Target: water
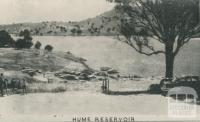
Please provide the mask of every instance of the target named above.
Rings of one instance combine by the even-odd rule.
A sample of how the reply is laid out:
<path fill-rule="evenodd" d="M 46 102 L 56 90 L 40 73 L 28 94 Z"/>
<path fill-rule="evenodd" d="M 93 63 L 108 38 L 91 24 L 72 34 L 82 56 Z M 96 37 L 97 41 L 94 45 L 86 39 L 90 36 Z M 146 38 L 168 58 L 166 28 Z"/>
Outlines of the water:
<path fill-rule="evenodd" d="M 34 36 L 33 39 L 34 43 L 39 40 L 42 44 L 43 49 L 45 45 L 49 44 L 53 46 L 55 51 L 62 51 L 66 52 L 69 51 L 78 56 L 85 58 L 90 66 L 95 69 L 99 69 L 99 67 L 106 66 L 112 67 L 118 70 L 124 74 L 135 74 L 147 76 L 157 76 L 164 75 L 165 69 L 165 62 L 163 54 L 152 56 L 147 56 L 139 54 L 130 47 L 124 43 L 120 42 L 112 37 L 108 37 L 102 36 L 94 37 L 84 36 L 80 37 L 62 36 Z M 185 45 L 176 58 L 175 65 L 175 74 L 179 76 L 182 75 L 187 74 L 200 75 L 200 43 L 199 39 L 196 39 Z M 158 44 L 155 46 L 159 47 Z"/>

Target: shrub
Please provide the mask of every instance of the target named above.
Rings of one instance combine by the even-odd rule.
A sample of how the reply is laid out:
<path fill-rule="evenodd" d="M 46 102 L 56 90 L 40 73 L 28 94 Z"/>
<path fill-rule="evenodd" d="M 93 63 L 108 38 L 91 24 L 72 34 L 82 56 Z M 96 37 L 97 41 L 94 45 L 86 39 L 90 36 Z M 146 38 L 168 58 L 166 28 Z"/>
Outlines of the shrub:
<path fill-rule="evenodd" d="M 15 44 L 15 48 L 19 49 L 26 48 L 28 49 L 32 47 L 33 44 L 32 41 L 28 41 L 24 39 L 18 39 Z"/>
<path fill-rule="evenodd" d="M 74 27 L 72 30 L 71 28 L 71 33 L 74 35 L 76 33 L 76 29 Z"/>
<path fill-rule="evenodd" d="M 15 48 L 20 49 L 24 48 L 28 48 L 28 49 L 32 47 L 33 43 L 32 42 L 32 38 L 30 34 L 30 31 L 28 30 L 23 30 L 25 31 L 21 31 L 19 34 L 19 36 L 22 36 L 23 38 L 24 39 L 19 39 L 16 41 Z"/>
<path fill-rule="evenodd" d="M 36 48 L 34 49 L 40 49 L 42 45 L 39 41 L 37 41 L 34 47 Z"/>
<path fill-rule="evenodd" d="M 159 84 L 151 84 L 149 87 L 148 91 L 151 93 L 159 93 L 157 94 L 161 93 L 161 90 Z"/>
<path fill-rule="evenodd" d="M 67 90 L 66 88 L 62 86 L 59 86 L 53 89 L 52 90 L 53 93 L 56 93 L 68 91 Z"/>
<path fill-rule="evenodd" d="M 30 31 L 26 29 L 24 31 L 20 31 L 19 36 L 21 36 L 25 38 L 27 38 L 32 37 L 30 35 Z"/>
<path fill-rule="evenodd" d="M 78 29 L 80 30 L 77 30 L 77 34 L 80 35 L 82 34 L 82 30 Z"/>
<path fill-rule="evenodd" d="M 53 48 L 51 45 L 46 45 L 45 47 L 45 51 L 46 50 L 50 52 L 54 49 Z"/>
<path fill-rule="evenodd" d="M 6 30 L 1 30 L 0 33 L 0 47 L 14 47 L 15 43 L 15 42 L 8 32 L 4 31 Z"/>

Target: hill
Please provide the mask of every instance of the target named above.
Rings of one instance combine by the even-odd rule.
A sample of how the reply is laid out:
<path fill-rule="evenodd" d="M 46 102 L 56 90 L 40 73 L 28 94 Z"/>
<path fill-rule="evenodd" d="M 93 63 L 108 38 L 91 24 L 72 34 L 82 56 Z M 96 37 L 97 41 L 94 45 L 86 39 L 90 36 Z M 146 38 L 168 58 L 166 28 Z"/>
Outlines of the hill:
<path fill-rule="evenodd" d="M 0 51 L 0 59 L 1 57 L 0 63 L 0 67 L 9 70 L 20 70 L 20 68 L 31 67 L 29 68 L 37 69 L 43 71 L 54 71 L 59 70 L 67 66 L 73 65 L 73 66 L 77 65 L 78 66 L 73 68 L 87 69 L 89 68 L 85 63 L 86 60 L 82 59 L 84 58 L 77 57 L 70 53 L 71 54 L 64 52 L 47 52 L 43 50 L 30 49 L 16 50 L 11 48 L 5 49 L 7 48 L 1 48 Z"/>
<path fill-rule="evenodd" d="M 45 35 L 60 36 L 77 36 L 75 35 L 84 36 L 90 36 L 95 35 L 93 36 L 102 35 L 113 35 L 118 34 L 119 19 L 119 15 L 117 14 L 116 10 L 111 10 L 93 18 L 89 18 L 89 19 L 78 22 L 71 22 L 73 21 L 65 22 L 51 22 L 31 23 L 22 23 L 6 25 L 0 25 L 0 30 L 5 30 L 12 34 L 14 34 L 18 35 L 20 31 L 21 31 L 25 29 L 31 30 L 30 31 L 32 35 L 37 35 L 41 36 Z"/>
<path fill-rule="evenodd" d="M 17 50 L 11 48 L 5 49 L 7 48 L 1 48 L 0 51 L 0 59 L 1 57 L 0 64 L 0 73 L 9 74 L 10 79 L 11 78 L 20 77 L 24 77 L 24 75 L 32 76 L 30 77 L 34 82 L 33 78 L 33 76 L 40 76 L 48 74 L 49 75 L 53 76 L 56 72 L 59 73 L 65 71 L 70 71 L 69 73 L 65 73 L 63 76 L 65 75 L 65 79 L 68 79 L 72 77 L 75 78 L 74 72 L 79 72 L 80 76 L 82 72 L 87 71 L 94 71 L 86 64 L 86 60 L 80 57 L 77 57 L 71 53 L 65 52 L 55 52 L 57 51 L 52 52 L 48 52 L 44 50 L 29 49 Z M 71 76 L 67 74 L 72 73 Z M 77 76 L 79 79 L 78 75 Z"/>

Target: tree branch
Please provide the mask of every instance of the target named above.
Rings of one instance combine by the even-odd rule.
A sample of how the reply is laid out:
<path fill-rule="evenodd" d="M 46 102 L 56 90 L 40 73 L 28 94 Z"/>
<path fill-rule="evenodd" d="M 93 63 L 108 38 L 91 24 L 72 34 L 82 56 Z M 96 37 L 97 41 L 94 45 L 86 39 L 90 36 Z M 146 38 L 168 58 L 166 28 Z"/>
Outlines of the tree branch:
<path fill-rule="evenodd" d="M 165 54 L 165 52 L 163 51 L 155 51 L 150 53 L 144 52 L 138 49 L 133 45 L 131 43 L 131 45 L 127 43 L 129 45 L 134 49 L 136 49 L 134 50 L 141 54 L 143 54 L 149 56 L 159 54 L 163 53 L 161 54 Z"/>
<path fill-rule="evenodd" d="M 136 51 L 141 54 L 143 54 L 149 56 L 159 54 L 163 53 L 161 54 L 165 54 L 165 51 L 159 50 L 155 51 L 154 48 L 150 47 L 152 46 L 142 45 L 144 46 L 151 50 L 153 52 L 146 53 L 148 52 L 145 52 L 140 49 L 136 48 L 136 46 L 132 43 L 133 42 L 129 39 L 124 40 L 124 41 L 120 39 L 119 41 L 123 42 L 129 45 L 130 46 Z"/>
<path fill-rule="evenodd" d="M 143 17 L 144 16 L 140 16 L 145 19 L 147 23 L 147 27 L 148 26 L 152 27 L 148 30 L 152 30 L 150 31 L 161 40 L 163 40 L 161 32 L 162 34 L 163 30 L 160 23 L 158 19 L 157 20 L 155 14 L 152 10 L 152 8 L 149 8 L 145 3 L 144 4 L 142 0 L 138 0 L 139 2 L 144 8 L 143 8 L 139 5 L 136 3 L 137 7 L 141 9 L 140 10 L 144 13 L 141 13 L 145 16 Z M 165 42 L 160 42 L 163 43 Z"/>
<path fill-rule="evenodd" d="M 176 56 L 181 48 L 182 47 L 187 43 L 189 42 L 191 38 L 188 38 L 184 40 L 177 40 L 177 46 L 174 52 L 173 51 L 174 56 Z"/>

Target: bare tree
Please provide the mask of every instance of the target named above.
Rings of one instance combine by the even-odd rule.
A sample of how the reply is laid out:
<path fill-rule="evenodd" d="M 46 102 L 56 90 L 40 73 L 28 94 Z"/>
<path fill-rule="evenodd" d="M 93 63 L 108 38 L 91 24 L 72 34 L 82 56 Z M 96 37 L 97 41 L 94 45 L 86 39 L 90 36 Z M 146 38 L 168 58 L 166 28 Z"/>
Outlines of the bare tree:
<path fill-rule="evenodd" d="M 121 41 L 126 43 L 138 52 L 145 55 L 150 56 L 156 54 L 161 54 L 161 53 L 165 55 L 166 65 L 166 72 L 165 76 L 168 78 L 173 78 L 174 61 L 176 56 L 182 47 L 187 43 L 200 32 L 199 19 L 199 0 L 123 0 L 117 0 L 118 4 L 116 8 L 121 14 L 121 23 L 120 32 L 126 39 Z M 156 47 L 151 44 L 157 42 L 163 44 L 164 49 L 155 49 Z"/>

